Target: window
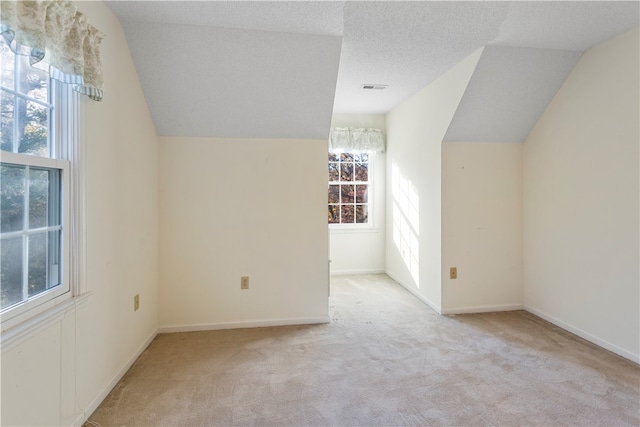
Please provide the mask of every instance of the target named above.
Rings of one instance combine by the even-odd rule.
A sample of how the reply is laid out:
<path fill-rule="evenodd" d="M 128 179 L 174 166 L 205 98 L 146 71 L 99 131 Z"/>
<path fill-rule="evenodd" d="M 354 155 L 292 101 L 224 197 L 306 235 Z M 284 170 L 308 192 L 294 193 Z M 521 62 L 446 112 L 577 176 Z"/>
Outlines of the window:
<path fill-rule="evenodd" d="M 6 322 L 28 317 L 61 301 L 70 296 L 69 216 L 71 195 L 69 190 L 70 164 L 68 160 L 71 126 L 75 99 L 68 87 L 50 78 L 48 72 L 32 67 L 27 56 L 13 54 L 4 40 L 0 38 L 0 250 L 0 311 L 4 331 Z"/>
<path fill-rule="evenodd" d="M 369 152 L 346 153 L 328 153 L 328 175 L 329 179 L 328 200 L 328 224 L 369 224 L 369 195 L 371 191 L 369 159 Z"/>

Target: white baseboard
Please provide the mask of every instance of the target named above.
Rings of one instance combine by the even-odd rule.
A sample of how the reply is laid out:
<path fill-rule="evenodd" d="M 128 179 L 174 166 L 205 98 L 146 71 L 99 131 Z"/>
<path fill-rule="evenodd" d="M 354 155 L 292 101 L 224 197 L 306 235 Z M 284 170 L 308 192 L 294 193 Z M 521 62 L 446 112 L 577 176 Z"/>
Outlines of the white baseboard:
<path fill-rule="evenodd" d="M 523 310 L 524 306 L 521 304 L 508 304 L 506 305 L 483 306 L 469 307 L 453 308 L 443 309 L 441 314 L 445 315 L 462 314 L 484 313 L 491 312 L 497 312 L 510 311 Z"/>
<path fill-rule="evenodd" d="M 381 274 L 385 273 L 385 269 L 364 269 L 360 270 L 332 270 L 330 273 L 331 276 L 344 275 L 354 275 L 377 274 Z"/>
<path fill-rule="evenodd" d="M 144 342 L 127 362 L 107 385 L 76 418 L 73 423 L 73 427 L 81 427 L 107 396 L 115 386 L 131 367 L 138 358 L 151 343 L 156 336 L 158 332 L 156 329 Z"/>
<path fill-rule="evenodd" d="M 330 322 L 330 317 L 328 316 L 322 316 L 306 318 L 299 318 L 281 319 L 235 322 L 225 322 L 208 324 L 178 325 L 162 326 L 158 328 L 158 333 L 192 332 L 199 331 L 233 329 L 252 328 L 280 326 L 302 325 L 313 324 L 321 324 Z"/>
<path fill-rule="evenodd" d="M 564 322 L 548 314 L 534 308 L 525 305 L 524 310 L 541 318 L 563 329 L 576 335 L 601 347 L 636 363 L 640 364 L 640 355 L 628 351 L 595 336 L 591 334 Z"/>
<path fill-rule="evenodd" d="M 395 281 L 421 301 L 431 308 L 438 314 L 442 314 L 440 307 L 418 292 L 415 288 L 407 286 L 399 280 L 392 274 L 387 271 L 386 270 L 385 274 Z"/>

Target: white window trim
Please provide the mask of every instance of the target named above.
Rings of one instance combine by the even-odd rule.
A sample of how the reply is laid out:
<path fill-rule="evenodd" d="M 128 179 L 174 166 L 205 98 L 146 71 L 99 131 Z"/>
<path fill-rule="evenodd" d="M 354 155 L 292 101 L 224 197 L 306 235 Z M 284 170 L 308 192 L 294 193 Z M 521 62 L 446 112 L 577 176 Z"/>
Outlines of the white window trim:
<path fill-rule="evenodd" d="M 52 306 L 44 306 L 42 312 L 35 314 L 31 312 L 31 317 L 21 323 L 19 323 L 12 327 L 2 331 L 0 342 L 0 354 L 10 350 L 17 346 L 51 325 L 54 322 L 65 317 L 70 313 L 75 312 L 75 310 L 86 302 L 92 293 L 88 292 L 79 296 L 67 298 Z"/>
<path fill-rule="evenodd" d="M 66 103 L 68 110 L 66 116 L 67 120 L 66 127 L 68 131 L 66 137 L 68 141 L 62 154 L 71 163 L 70 182 L 70 242 L 71 246 L 70 253 L 70 286 L 73 297 L 87 296 L 90 292 L 87 286 L 85 254 L 86 242 L 85 224 L 86 200 L 86 170 L 85 151 L 82 143 L 85 139 L 85 124 L 82 113 L 84 104 L 88 101 L 85 96 L 81 96 L 71 85 L 63 85 L 68 97 L 74 101 Z"/>
<path fill-rule="evenodd" d="M 353 227 L 346 223 L 347 227 L 332 227 L 335 225 L 343 225 L 341 224 L 330 224 L 330 232 L 333 234 L 379 234 L 382 230 L 378 227 L 373 226 L 367 227 Z M 364 223 L 360 225 L 365 225 Z"/>
<path fill-rule="evenodd" d="M 86 169 L 85 154 L 81 143 L 84 139 L 84 123 L 81 112 L 84 101 L 71 86 L 58 83 L 51 79 L 53 92 L 59 109 L 61 104 L 67 108 L 66 114 L 55 114 L 52 126 L 56 144 L 56 157 L 64 157 L 66 160 L 28 156 L 29 165 L 58 168 L 63 170 L 63 194 L 65 242 L 63 253 L 65 257 L 63 276 L 65 282 L 64 291 L 52 298 L 50 292 L 45 292 L 42 296 L 43 301 L 20 313 L 13 310 L 0 316 L 1 331 L 0 336 L 0 354 L 13 348 L 77 309 L 86 302 L 91 294 L 86 283 L 85 244 L 85 208 L 86 192 L 85 183 Z M 22 164 L 24 154 L 1 152 L 2 162 Z M 58 101 L 66 96 L 68 101 L 62 104 Z M 67 143 L 63 145 L 58 142 L 66 138 Z M 35 298 L 31 301 L 37 301 L 41 298 Z"/>

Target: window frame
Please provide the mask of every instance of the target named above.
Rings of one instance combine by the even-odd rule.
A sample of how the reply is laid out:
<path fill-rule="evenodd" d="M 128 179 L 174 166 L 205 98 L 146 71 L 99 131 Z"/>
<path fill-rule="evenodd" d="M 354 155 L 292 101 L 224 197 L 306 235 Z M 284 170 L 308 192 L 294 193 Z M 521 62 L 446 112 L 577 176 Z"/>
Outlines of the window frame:
<path fill-rule="evenodd" d="M 0 151 L 0 160 L 2 164 L 23 166 L 60 171 L 60 221 L 61 227 L 60 270 L 61 284 L 15 304 L 0 311 L 1 342 L 3 350 L 11 343 L 29 335 L 35 329 L 49 325 L 51 320 L 65 312 L 66 308 L 82 300 L 73 297 L 90 295 L 84 287 L 84 235 L 83 231 L 84 189 L 82 182 L 84 175 L 83 153 L 79 143 L 82 128 L 80 117 L 80 97 L 71 85 L 63 83 L 49 77 L 48 84 L 48 104 L 52 106 L 48 114 L 48 158 L 32 154 Z M 1 92 L 7 92 L 16 96 L 29 97 L 25 94 L 16 94 L 14 90 L 3 88 Z M 14 142 L 13 150 L 17 149 Z"/>
<path fill-rule="evenodd" d="M 71 297 L 70 274 L 70 205 L 68 196 L 70 187 L 69 171 L 70 167 L 69 161 L 60 159 L 52 159 L 17 153 L 2 152 L 2 164 L 57 170 L 61 171 L 61 193 L 60 197 L 61 217 L 61 248 L 60 252 L 61 284 L 49 290 L 45 291 L 5 309 L 0 315 L 3 331 L 9 327 L 25 320 L 33 315 L 56 305 Z"/>
<path fill-rule="evenodd" d="M 375 202 L 374 189 L 375 184 L 374 173 L 375 168 L 373 164 L 375 163 L 374 157 L 376 153 L 370 150 L 338 150 L 334 151 L 328 151 L 328 154 L 336 154 L 338 155 L 346 153 L 351 154 L 360 154 L 364 153 L 368 154 L 367 169 L 368 167 L 368 179 L 367 184 L 368 188 L 367 201 L 367 223 L 328 223 L 329 229 L 332 231 L 337 231 L 341 230 L 348 231 L 368 231 L 375 228 L 374 224 L 375 216 L 373 207 Z M 331 184 L 340 181 L 329 181 L 327 175 L 327 193 Z M 330 204 L 327 198 L 327 209 Z M 327 161 L 327 173 L 328 171 L 328 165 L 329 161 Z"/>

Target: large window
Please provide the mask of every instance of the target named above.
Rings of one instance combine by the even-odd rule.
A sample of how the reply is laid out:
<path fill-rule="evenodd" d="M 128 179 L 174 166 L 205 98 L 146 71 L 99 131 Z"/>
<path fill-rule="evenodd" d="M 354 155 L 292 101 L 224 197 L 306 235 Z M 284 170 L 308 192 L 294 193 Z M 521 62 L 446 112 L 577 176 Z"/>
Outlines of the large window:
<path fill-rule="evenodd" d="M 69 184 L 68 137 L 70 133 L 68 116 L 73 110 L 71 105 L 73 97 L 67 87 L 49 78 L 49 74 L 30 65 L 28 56 L 16 55 L 10 50 L 4 40 L 0 38 L 0 260 L 0 310 L 4 329 L 6 320 L 34 313 L 33 309 L 54 304 L 70 295 L 69 270 Z"/>
<path fill-rule="evenodd" d="M 61 170 L 56 168 L 43 168 L 3 162 L 0 168 L 0 186 L 2 194 L 1 221 L 2 245 L 0 249 L 1 255 L 1 283 L 0 302 L 3 310 L 30 299 L 48 290 L 62 285 L 60 252 L 62 227 L 61 214 Z"/>
<path fill-rule="evenodd" d="M 369 195 L 371 190 L 369 160 L 369 152 L 351 153 L 328 153 L 328 175 L 329 179 L 328 200 L 328 224 L 367 224 L 369 220 Z"/>

